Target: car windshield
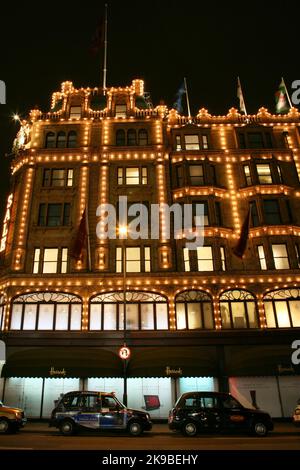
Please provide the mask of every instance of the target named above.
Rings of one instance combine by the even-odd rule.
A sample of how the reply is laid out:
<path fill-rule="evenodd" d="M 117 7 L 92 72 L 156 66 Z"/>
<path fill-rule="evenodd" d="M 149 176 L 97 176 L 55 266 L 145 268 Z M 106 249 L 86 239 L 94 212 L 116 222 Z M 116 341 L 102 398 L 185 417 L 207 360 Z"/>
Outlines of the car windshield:
<path fill-rule="evenodd" d="M 3 404 L 0 400 L 0 406 L 3 406 Z"/>

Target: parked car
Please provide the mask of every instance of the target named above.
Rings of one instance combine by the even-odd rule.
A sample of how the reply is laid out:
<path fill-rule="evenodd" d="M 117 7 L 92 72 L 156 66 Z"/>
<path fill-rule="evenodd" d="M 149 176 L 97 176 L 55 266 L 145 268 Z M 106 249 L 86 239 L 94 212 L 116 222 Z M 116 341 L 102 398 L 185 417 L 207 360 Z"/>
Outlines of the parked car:
<path fill-rule="evenodd" d="M 125 430 L 134 436 L 139 436 L 142 432 L 151 430 L 152 426 L 149 414 L 143 411 L 131 409 L 124 406 L 116 397 L 114 393 L 86 391 L 74 391 L 65 394 L 58 402 L 51 415 L 49 426 L 58 428 L 62 434 L 68 436 L 74 434 L 82 428 L 101 430 Z"/>
<path fill-rule="evenodd" d="M 0 434 L 3 434 L 11 432 L 15 432 L 25 425 L 26 421 L 25 415 L 23 410 L 19 408 L 9 407 L 4 405 L 0 401 Z"/>
<path fill-rule="evenodd" d="M 270 415 L 266 412 L 255 409 L 248 409 L 243 406 L 230 394 L 224 393 L 195 391 L 195 392 L 184 393 L 177 401 L 174 407 L 169 413 L 169 429 L 181 431 L 185 436 L 194 436 L 200 432 L 223 432 L 227 431 L 232 432 L 249 432 L 257 436 L 266 436 L 269 431 L 273 430 L 273 424 Z"/>
<path fill-rule="evenodd" d="M 292 419 L 293 417 L 293 424 L 294 422 L 295 426 L 300 427 L 300 398 L 297 403 L 298 403 L 293 413 Z"/>

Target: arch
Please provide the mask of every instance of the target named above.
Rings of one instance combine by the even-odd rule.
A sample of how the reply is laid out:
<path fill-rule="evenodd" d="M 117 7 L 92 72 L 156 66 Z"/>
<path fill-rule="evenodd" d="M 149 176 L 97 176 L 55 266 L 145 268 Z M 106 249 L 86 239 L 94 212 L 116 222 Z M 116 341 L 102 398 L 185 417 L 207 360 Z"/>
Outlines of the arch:
<path fill-rule="evenodd" d="M 231 289 L 223 292 L 220 296 L 220 309 L 222 324 L 222 328 L 228 329 L 233 328 L 237 329 L 252 328 L 258 328 L 258 315 L 255 295 L 244 289 Z"/>
<path fill-rule="evenodd" d="M 137 144 L 137 137 L 136 130 L 134 129 L 129 129 L 127 133 L 127 145 L 130 146 L 136 146 Z"/>
<path fill-rule="evenodd" d="M 158 293 L 142 291 L 127 291 L 125 302 L 123 291 L 98 293 L 89 300 L 89 330 L 124 330 L 124 306 L 126 306 L 126 330 L 169 330 L 169 325 L 168 306 L 166 297 Z"/>
<path fill-rule="evenodd" d="M 56 144 L 56 142 L 55 133 L 51 131 L 46 134 L 45 143 L 45 147 L 48 148 L 55 148 Z"/>
<path fill-rule="evenodd" d="M 67 146 L 69 148 L 76 148 L 78 146 L 77 139 L 77 132 L 73 130 L 68 133 Z"/>
<path fill-rule="evenodd" d="M 212 298 L 206 291 L 196 290 L 185 290 L 177 294 L 175 298 L 176 324 L 177 329 L 213 329 L 215 325 L 214 322 L 213 305 Z"/>
<path fill-rule="evenodd" d="M 144 146 L 148 145 L 148 133 L 146 129 L 140 129 L 138 132 L 138 145 L 140 146 Z"/>
<path fill-rule="evenodd" d="M 119 146 L 125 146 L 126 144 L 125 130 L 123 129 L 118 129 L 116 132 L 116 145 Z"/>
<path fill-rule="evenodd" d="M 46 291 L 40 291 L 21 294 L 12 299 L 12 305 L 10 323 L 10 330 L 63 330 L 81 330 L 82 305 L 82 299 L 78 296 L 71 293 Z"/>
<path fill-rule="evenodd" d="M 65 148 L 66 146 L 66 133 L 64 131 L 60 131 L 59 133 L 58 131 L 56 142 L 56 147 L 59 148 Z"/>
<path fill-rule="evenodd" d="M 274 290 L 266 293 L 263 298 L 267 327 L 270 328 L 283 328 L 300 327 L 300 288 L 296 287 Z"/>

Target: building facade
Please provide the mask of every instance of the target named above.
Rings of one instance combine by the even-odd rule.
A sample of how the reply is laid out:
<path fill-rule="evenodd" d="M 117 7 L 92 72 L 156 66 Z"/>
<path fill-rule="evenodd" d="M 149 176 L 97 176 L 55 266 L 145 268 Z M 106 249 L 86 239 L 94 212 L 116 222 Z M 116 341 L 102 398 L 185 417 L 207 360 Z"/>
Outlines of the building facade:
<path fill-rule="evenodd" d="M 60 394 L 73 389 L 114 390 L 122 400 L 124 364 L 118 353 L 125 337 L 131 352 L 126 371 L 129 405 L 150 410 L 153 417 L 166 417 L 176 397 L 186 390 L 229 390 L 245 404 L 250 403 L 266 409 L 275 417 L 289 416 L 300 394 L 300 368 L 292 359 L 292 342 L 300 338 L 300 114 L 294 107 L 285 115 L 272 115 L 263 107 L 256 115 L 242 116 L 232 107 L 226 116 L 212 116 L 204 108 L 193 118 L 184 117 L 162 105 L 154 108 L 144 92 L 144 81 L 137 79 L 128 87 L 108 88 L 105 96 L 96 88 L 75 89 L 71 81 L 62 83 L 61 91 L 53 93 L 50 112 L 44 113 L 35 108 L 23 122 L 14 143 L 14 156 L 11 166 L 12 187 L 8 198 L 1 239 L 0 317 L 1 335 L 8 351 L 0 382 L 0 395 L 5 403 L 24 406 L 29 417 L 47 417 Z M 125 239 L 104 239 L 97 236 L 100 203 L 118 206 L 120 196 L 127 196 L 129 206 L 139 202 L 150 208 L 152 204 L 192 204 L 193 210 L 200 203 L 204 209 L 204 245 L 194 250 L 187 249 L 185 237 L 175 235 L 167 237 L 162 228 L 157 238 Z M 250 226 L 247 248 L 243 259 L 232 254 L 249 213 Z M 80 259 L 71 255 L 84 217 L 88 231 Z M 161 227 L 166 223 L 160 213 Z"/>

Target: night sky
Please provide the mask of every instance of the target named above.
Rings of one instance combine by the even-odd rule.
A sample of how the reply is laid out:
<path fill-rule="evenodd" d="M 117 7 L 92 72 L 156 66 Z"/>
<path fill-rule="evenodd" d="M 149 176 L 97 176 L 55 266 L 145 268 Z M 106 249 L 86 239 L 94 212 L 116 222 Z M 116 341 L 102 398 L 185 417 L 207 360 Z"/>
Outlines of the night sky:
<path fill-rule="evenodd" d="M 170 107 L 174 103 L 176 91 L 186 75 L 190 98 L 192 115 L 204 106 L 213 114 L 226 114 L 231 106 L 238 106 L 236 95 L 236 76 L 240 76 L 248 113 L 255 113 L 261 105 L 274 112 L 274 94 L 283 75 L 289 90 L 293 80 L 300 79 L 299 60 L 299 18 L 300 9 L 298 1 L 286 1 L 279 6 L 273 1 L 221 2 L 154 0 L 127 1 L 111 0 L 109 4 L 108 49 L 108 86 L 118 86 L 129 85 L 133 78 L 144 78 L 145 89 L 150 92 L 154 106 L 162 100 Z M 7 105 L 0 105 L 0 214 L 1 218 L 9 186 L 9 174 L 10 158 L 3 156 L 10 151 L 13 138 L 19 126 L 11 121 L 11 115 L 17 111 L 23 118 L 36 104 L 44 111 L 49 110 L 51 93 L 60 89 L 60 82 L 71 79 L 76 87 L 98 86 L 102 80 L 100 56 L 93 57 L 89 51 L 98 20 L 104 13 L 104 3 L 85 1 L 76 2 L 81 6 L 72 6 L 61 1 L 40 2 L 38 7 L 25 2 L 21 5 L 14 2 L 7 3 L 1 13 L 1 27 L 0 36 L 1 58 L 0 79 L 5 81 L 7 92 Z"/>

